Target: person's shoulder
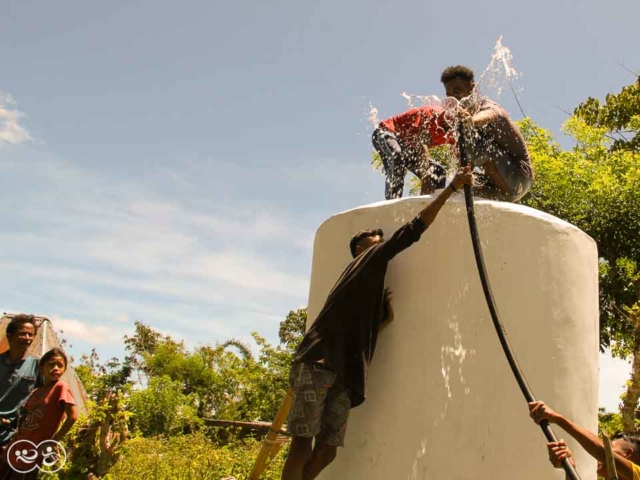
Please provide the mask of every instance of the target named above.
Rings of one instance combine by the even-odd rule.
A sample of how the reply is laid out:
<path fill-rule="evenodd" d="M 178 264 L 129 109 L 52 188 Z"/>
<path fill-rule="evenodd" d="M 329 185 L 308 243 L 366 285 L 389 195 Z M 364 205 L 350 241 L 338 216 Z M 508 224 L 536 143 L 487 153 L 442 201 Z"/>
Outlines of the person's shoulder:
<path fill-rule="evenodd" d="M 349 263 L 345 270 L 349 269 L 356 265 L 368 261 L 372 257 L 376 256 L 377 252 L 379 252 L 381 246 L 386 242 L 382 242 L 371 246 L 362 252 Z"/>
<path fill-rule="evenodd" d="M 416 217 L 405 223 L 398 228 L 388 240 L 378 245 L 382 251 L 396 250 L 398 244 L 403 244 L 408 239 L 413 238 L 415 242 L 428 227 L 421 221 L 419 217 Z"/>
<path fill-rule="evenodd" d="M 402 119 L 408 117 L 415 116 L 415 115 L 420 113 L 421 112 L 420 107 L 413 107 L 399 114 L 392 118 L 398 119 Z"/>
<path fill-rule="evenodd" d="M 62 380 L 58 380 L 54 386 L 54 388 L 58 389 L 59 390 L 70 390 L 70 385 L 66 382 Z"/>
<path fill-rule="evenodd" d="M 370 266 L 376 263 L 378 258 L 380 258 L 384 251 L 383 246 L 387 243 L 386 241 L 371 246 L 362 252 L 349 263 L 343 272 L 342 278 L 355 274 L 357 276 L 366 275 L 364 272 L 369 270 Z"/>
<path fill-rule="evenodd" d="M 66 382 L 62 380 L 58 380 L 52 388 L 51 393 L 55 396 L 65 400 L 70 398 L 72 401 L 74 397 L 70 385 Z"/>
<path fill-rule="evenodd" d="M 487 97 L 481 97 L 480 106 L 481 109 L 488 109 L 490 108 L 501 113 L 504 113 L 506 116 L 506 110 L 496 101 Z"/>
<path fill-rule="evenodd" d="M 25 360 L 31 364 L 38 366 L 40 361 L 40 357 L 33 355 L 28 355 Z"/>
<path fill-rule="evenodd" d="M 39 364 L 40 358 L 36 356 L 32 355 L 28 355 L 24 360 L 21 369 L 22 371 L 31 370 L 35 371 L 37 375 Z"/>
<path fill-rule="evenodd" d="M 480 99 L 480 106 L 483 107 L 497 107 L 502 108 L 498 102 L 486 96 L 481 96 Z"/>
<path fill-rule="evenodd" d="M 422 106 L 416 107 L 413 110 L 424 114 L 431 115 L 437 114 L 442 112 L 445 110 L 441 107 L 436 105 L 426 105 Z"/>

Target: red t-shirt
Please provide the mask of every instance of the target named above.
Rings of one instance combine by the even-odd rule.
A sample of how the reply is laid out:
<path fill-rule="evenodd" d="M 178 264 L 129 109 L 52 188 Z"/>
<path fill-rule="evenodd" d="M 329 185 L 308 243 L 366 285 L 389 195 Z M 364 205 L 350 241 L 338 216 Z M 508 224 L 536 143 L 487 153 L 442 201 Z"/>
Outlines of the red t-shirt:
<path fill-rule="evenodd" d="M 7 456 L 12 445 L 23 440 L 31 441 L 37 448 L 44 441 L 53 439 L 55 433 L 58 429 L 65 413 L 65 404 L 75 405 L 74 397 L 67 383 L 59 381 L 51 386 L 39 387 L 33 390 L 22 408 L 26 411 L 26 416 L 20 420 L 19 427 L 10 444 L 3 449 L 1 457 L 4 462 L 8 462 Z M 25 463 L 19 458 L 13 455 L 12 462 L 13 467 L 23 471 L 27 471 L 32 468 L 34 460 L 39 465 L 43 458 L 40 451 L 36 457 L 32 456 L 34 451 L 32 446 L 27 444 L 25 450 L 30 463 Z"/>
<path fill-rule="evenodd" d="M 403 113 L 380 122 L 380 127 L 388 130 L 394 132 L 400 141 L 407 147 L 412 148 L 419 147 L 422 140 L 428 146 L 436 146 L 446 144 L 455 144 L 455 139 L 445 120 L 444 109 L 439 107 L 427 106 L 424 106 L 411 109 Z"/>
<path fill-rule="evenodd" d="M 64 415 L 65 409 L 65 404 L 75 405 L 75 401 L 72 393 L 67 383 L 63 381 L 59 381 L 49 387 L 40 387 L 34 390 L 27 400 L 23 408 L 26 410 L 26 416 L 20 423 L 19 428 L 14 438 L 17 440 L 29 440 L 36 445 L 44 440 L 52 439 L 55 433 L 59 427 Z"/>

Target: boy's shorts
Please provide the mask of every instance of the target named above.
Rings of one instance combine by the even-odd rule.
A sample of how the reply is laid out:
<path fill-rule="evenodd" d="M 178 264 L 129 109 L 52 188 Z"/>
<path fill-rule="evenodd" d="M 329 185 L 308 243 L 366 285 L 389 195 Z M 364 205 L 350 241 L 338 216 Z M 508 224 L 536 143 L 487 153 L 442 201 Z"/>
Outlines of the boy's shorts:
<path fill-rule="evenodd" d="M 336 382 L 336 374 L 321 363 L 312 363 L 294 362 L 291 368 L 290 381 L 294 394 L 293 404 L 288 417 L 287 429 L 291 435 L 301 437 L 316 438 L 316 442 L 320 442 L 333 446 L 343 446 L 351 403 L 348 389 Z"/>

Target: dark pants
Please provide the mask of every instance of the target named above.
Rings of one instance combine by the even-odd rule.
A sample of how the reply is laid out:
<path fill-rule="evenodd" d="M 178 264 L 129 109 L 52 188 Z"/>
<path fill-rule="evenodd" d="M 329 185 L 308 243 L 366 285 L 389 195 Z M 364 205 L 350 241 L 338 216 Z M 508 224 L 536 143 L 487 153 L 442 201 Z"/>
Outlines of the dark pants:
<path fill-rule="evenodd" d="M 403 148 L 394 133 L 383 129 L 377 128 L 373 133 L 372 140 L 373 146 L 380 155 L 386 179 L 385 188 L 385 196 L 386 200 L 403 197 L 404 180 L 408 170 L 422 180 L 429 179 L 435 188 L 444 188 L 446 180 L 446 171 L 444 167 L 431 159 L 424 161 L 424 153 L 419 151 L 413 151 L 407 148 Z"/>

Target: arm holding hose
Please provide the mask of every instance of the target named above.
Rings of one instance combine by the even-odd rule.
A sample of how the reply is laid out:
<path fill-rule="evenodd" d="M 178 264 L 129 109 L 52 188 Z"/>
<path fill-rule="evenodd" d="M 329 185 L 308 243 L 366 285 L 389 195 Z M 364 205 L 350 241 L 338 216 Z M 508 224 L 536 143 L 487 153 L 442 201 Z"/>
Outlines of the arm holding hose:
<path fill-rule="evenodd" d="M 466 167 L 460 170 L 446 189 L 445 189 L 416 216 L 424 226 L 424 228 L 428 227 L 435 219 L 442 207 L 453 193 L 458 191 L 465 185 L 472 185 L 473 179 L 470 167 Z M 392 291 L 387 288 L 384 293 L 384 319 L 379 328 L 380 331 L 388 326 L 394 320 L 394 314 L 392 306 Z"/>
<path fill-rule="evenodd" d="M 446 188 L 418 214 L 418 217 L 425 227 L 429 227 L 433 221 L 434 221 L 440 210 L 452 194 L 460 189 L 465 185 L 472 185 L 473 179 L 470 167 L 464 167 L 454 178 L 448 187 Z"/>
<path fill-rule="evenodd" d="M 564 430 L 570 435 L 593 457 L 600 463 L 605 463 L 605 449 L 603 441 L 594 433 L 577 425 L 567 418 L 551 409 L 540 401 L 529 403 L 530 414 L 532 418 L 536 423 L 547 422 L 556 424 Z M 633 480 L 633 463 L 618 453 L 614 452 L 615 464 L 617 472 L 622 480 Z M 566 446 L 563 450 L 561 443 L 564 444 L 561 440 L 560 442 L 552 442 L 561 448 L 551 447 L 552 443 L 548 445 L 550 455 L 550 459 L 555 467 L 554 459 L 560 459 L 569 458 L 571 455 Z M 555 448 L 554 453 L 554 457 L 552 458 L 552 448 Z"/>
<path fill-rule="evenodd" d="M 458 107 L 458 115 L 461 121 L 466 128 L 479 128 L 497 120 L 499 116 L 493 109 L 484 109 L 472 115 L 469 111 L 462 107 Z"/>

